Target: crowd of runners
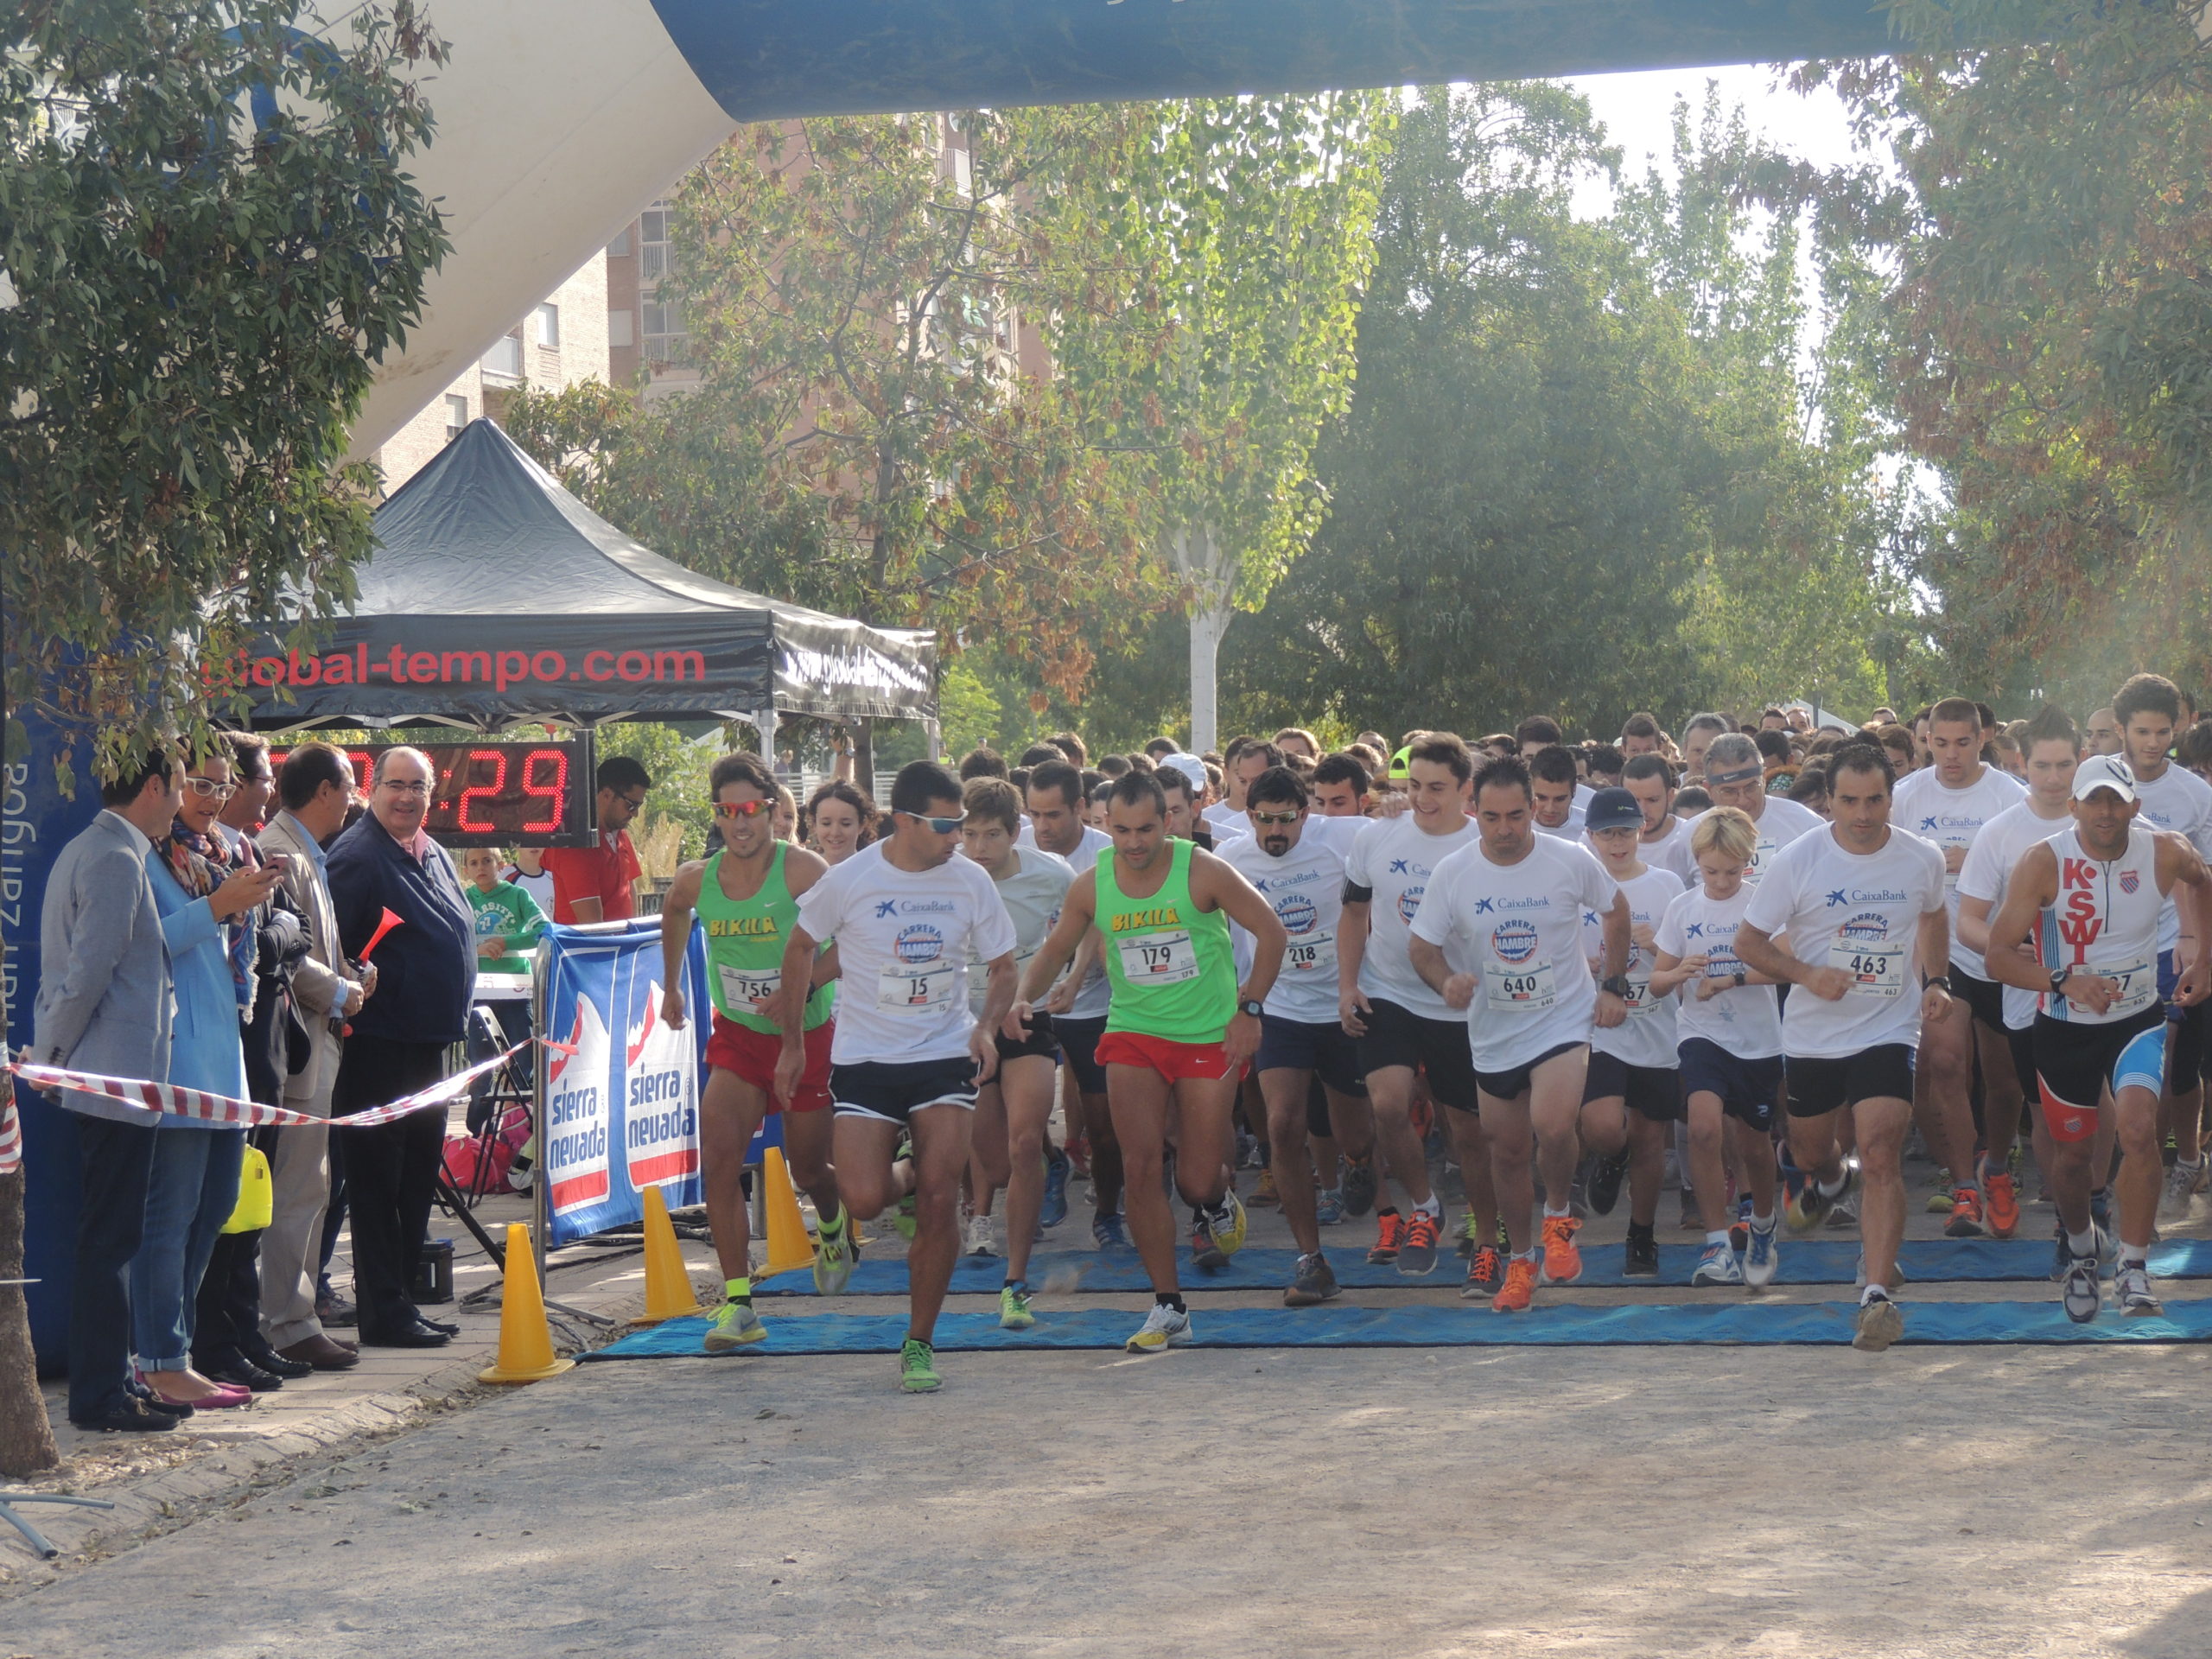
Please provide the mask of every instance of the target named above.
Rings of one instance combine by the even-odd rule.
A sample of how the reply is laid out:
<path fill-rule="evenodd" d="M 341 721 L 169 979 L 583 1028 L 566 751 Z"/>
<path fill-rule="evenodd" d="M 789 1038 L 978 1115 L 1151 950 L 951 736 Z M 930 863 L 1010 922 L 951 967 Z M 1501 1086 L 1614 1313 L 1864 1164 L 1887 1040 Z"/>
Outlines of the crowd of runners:
<path fill-rule="evenodd" d="M 1219 1269 L 1246 1240 L 1246 1203 L 1278 1205 L 1299 1252 L 1283 1300 L 1306 1307 L 1338 1295 L 1322 1229 L 1373 1214 L 1371 1261 L 1416 1280 L 1436 1273 L 1448 1230 L 1432 1166 L 1456 1164 L 1467 1202 L 1454 1236 L 1468 1300 L 1509 1314 L 1584 1274 L 1583 1218 L 1630 1205 L 1623 1272 L 1653 1280 L 1669 1159 L 1706 1241 L 1690 1282 L 1756 1289 L 1773 1281 L 1789 1237 L 1855 1217 L 1861 1242 L 1856 1345 L 1879 1351 L 1902 1334 L 1896 1262 L 1907 1217 L 1904 1152 L 1914 1127 L 1944 1178 L 1948 1237 L 2014 1238 L 2029 1159 L 2056 1212 L 2053 1274 L 2073 1319 L 2097 1318 L 2107 1271 L 2121 1313 L 2159 1313 L 2146 1251 L 2204 1185 L 2207 991 L 2212 991 L 2212 728 L 2170 680 L 2141 674 L 2080 724 L 2056 707 L 2007 724 L 1962 697 L 1844 731 L 1777 707 L 1749 721 L 1699 713 L 1675 734 L 1639 713 L 1612 742 L 1570 743 L 1548 717 L 1471 742 L 1448 732 L 1370 733 L 1333 753 L 1298 728 L 1193 756 L 1169 739 L 1094 760 L 1076 734 L 901 770 L 884 809 L 845 781 L 800 804 L 754 756 L 727 755 L 710 775 L 718 849 L 680 872 L 663 912 L 671 974 L 695 921 L 705 930 L 713 1021 L 701 1128 L 707 1203 L 728 1293 L 704 1342 L 711 1352 L 756 1342 L 742 1159 L 766 1113 L 782 1109 L 785 1156 L 818 1217 L 815 1283 L 834 1294 L 854 1272 L 855 1224 L 887 1214 L 910 1240 L 906 1389 L 938 1388 L 931 1334 L 959 1255 L 1004 1252 L 1003 1326 L 1033 1324 L 1033 1247 L 1067 1218 L 1070 1173 L 1088 1173 L 1096 1247 L 1136 1252 L 1155 1300 L 1128 1348 L 1149 1353 L 1192 1338 L 1184 1274 Z"/>

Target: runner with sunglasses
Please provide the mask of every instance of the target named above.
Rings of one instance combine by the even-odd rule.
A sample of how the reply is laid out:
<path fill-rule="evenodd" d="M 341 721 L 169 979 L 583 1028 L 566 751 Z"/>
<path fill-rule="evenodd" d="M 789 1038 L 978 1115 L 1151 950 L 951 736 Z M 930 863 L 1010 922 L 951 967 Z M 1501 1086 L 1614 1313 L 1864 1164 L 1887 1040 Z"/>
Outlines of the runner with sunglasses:
<path fill-rule="evenodd" d="M 705 1351 L 721 1352 L 760 1340 L 767 1332 L 751 1304 L 748 1211 L 743 1184 L 746 1152 L 766 1115 L 783 1111 L 783 1150 L 795 1181 L 813 1199 L 819 1219 L 814 1276 L 817 1291 L 835 1294 L 849 1281 L 855 1257 L 833 1165 L 830 1065 L 833 1033 L 835 956 L 825 952 L 815 963 L 803 1014 L 804 1065 L 795 1090 L 779 1094 L 775 1073 L 784 1045 L 776 1014 L 785 947 L 798 912 L 797 901 L 830 868 L 817 855 L 774 838 L 777 784 L 759 758 L 735 753 L 718 760 L 709 778 L 720 846 L 708 858 L 682 866 L 663 904 L 663 1020 L 674 1029 L 686 1023 L 682 970 L 695 918 L 705 931 L 712 1019 L 700 1124 L 702 1183 L 714 1241 L 725 1277 L 726 1300 L 704 1339 Z"/>
<path fill-rule="evenodd" d="M 989 874 L 959 853 L 966 819 L 961 780 L 937 762 L 916 761 L 901 769 L 891 791 L 892 832 L 822 874 L 797 897 L 798 916 L 785 943 L 775 1020 L 783 1036 L 776 1090 L 787 1097 L 797 1092 L 808 1065 L 802 1013 L 820 944 L 834 938 L 844 989 L 831 1042 L 830 1090 L 835 1103 L 834 1147 L 840 1192 L 853 1217 L 866 1221 L 912 1191 L 916 1229 L 908 1255 L 911 1325 L 901 1353 L 901 1387 L 912 1393 L 939 1388 L 931 1338 L 959 1248 L 958 1200 L 979 1087 L 996 1075 L 998 1057 L 993 1037 L 1014 996 L 1016 929 Z M 971 1008 L 967 968 L 971 959 L 985 965 L 985 990 L 980 1014 Z M 912 1157 L 898 1157 L 901 1139 L 911 1140 Z"/>

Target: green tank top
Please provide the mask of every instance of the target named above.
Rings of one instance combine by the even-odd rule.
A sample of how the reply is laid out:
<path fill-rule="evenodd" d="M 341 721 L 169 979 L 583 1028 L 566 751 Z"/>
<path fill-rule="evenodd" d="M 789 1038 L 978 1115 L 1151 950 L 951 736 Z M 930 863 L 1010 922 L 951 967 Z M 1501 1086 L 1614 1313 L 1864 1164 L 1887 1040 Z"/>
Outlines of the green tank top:
<path fill-rule="evenodd" d="M 1223 912 L 1201 912 L 1193 901 L 1189 881 L 1192 842 L 1179 839 L 1172 842 L 1173 868 L 1158 893 L 1134 899 L 1122 893 L 1115 879 L 1113 848 L 1100 849 L 1095 875 L 1096 925 L 1104 939 L 1104 957 L 1112 994 L 1106 1028 L 1189 1044 L 1218 1043 L 1236 1008 L 1236 975 L 1228 918 Z"/>
<path fill-rule="evenodd" d="M 778 1027 L 757 1007 L 778 992 L 784 950 L 797 918 L 797 907 L 785 879 L 785 845 L 778 842 L 760 890 L 749 899 L 734 900 L 725 895 L 719 879 L 722 849 L 708 859 L 695 909 L 705 932 L 709 990 L 715 1007 L 728 1019 L 764 1033 L 774 1033 Z M 836 986 L 830 982 L 811 992 L 805 1007 L 804 1029 L 812 1030 L 833 1018 Z"/>

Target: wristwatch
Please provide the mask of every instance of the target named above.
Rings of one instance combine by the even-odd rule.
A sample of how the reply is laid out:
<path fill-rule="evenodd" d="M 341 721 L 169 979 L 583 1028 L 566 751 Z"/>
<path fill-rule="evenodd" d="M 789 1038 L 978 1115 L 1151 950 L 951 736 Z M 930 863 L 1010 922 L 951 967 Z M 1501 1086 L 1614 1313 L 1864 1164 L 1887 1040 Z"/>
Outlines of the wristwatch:
<path fill-rule="evenodd" d="M 2065 982 L 2072 975 L 2073 969 L 2067 967 L 2060 967 L 2050 969 L 2050 994 L 2054 995 L 2061 995 Z"/>
<path fill-rule="evenodd" d="M 1632 983 L 1624 973 L 1618 973 L 1605 978 L 1601 982 L 1600 989 L 1625 1001 L 1631 997 L 1633 990 Z"/>
<path fill-rule="evenodd" d="M 1747 983 L 1747 971 L 1739 966 L 1733 971 L 1732 977 L 1733 986 L 1738 988 L 1745 988 Z"/>
<path fill-rule="evenodd" d="M 1926 976 L 1923 981 L 1923 988 L 1940 988 L 1948 995 L 1952 993 L 1953 988 L 1948 974 L 1938 974 Z"/>
<path fill-rule="evenodd" d="M 1236 1011 L 1241 1014 L 1258 1019 L 1263 1015 L 1263 1003 L 1258 1000 L 1247 998 L 1239 1001 Z"/>

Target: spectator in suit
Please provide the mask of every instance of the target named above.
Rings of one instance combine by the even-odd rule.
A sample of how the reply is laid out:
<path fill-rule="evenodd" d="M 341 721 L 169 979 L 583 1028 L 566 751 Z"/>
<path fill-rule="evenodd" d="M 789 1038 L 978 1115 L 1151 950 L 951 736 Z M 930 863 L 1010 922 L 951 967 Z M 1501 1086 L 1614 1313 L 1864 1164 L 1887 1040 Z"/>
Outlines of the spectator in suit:
<path fill-rule="evenodd" d="M 159 1080 L 168 1070 L 174 996 L 169 957 L 146 862 L 156 837 L 165 837 L 177 809 L 182 769 L 174 752 L 157 747 L 102 786 L 103 810 L 59 853 L 48 880 L 41 918 L 41 975 L 34 1009 L 33 1053 L 43 1064 L 104 1075 Z M 73 1257 L 68 1351 L 68 1418 L 79 1429 L 125 1432 L 166 1431 L 184 1414 L 159 1408 L 131 1374 L 129 1267 L 142 1238 L 156 1132 L 146 1113 L 101 1096 L 64 1091 L 57 1102 L 75 1116 L 80 1164 L 79 1211 Z"/>
<path fill-rule="evenodd" d="M 368 812 L 330 848 L 326 868 L 342 950 L 358 959 L 388 908 L 400 919 L 377 947 L 380 993 L 356 1015 L 340 1060 L 334 1101 L 334 1115 L 349 1116 L 426 1089 L 443 1076 L 447 1047 L 462 1039 L 473 995 L 476 958 L 474 917 L 452 860 L 423 829 L 435 776 L 429 760 L 418 750 L 396 747 L 381 754 L 372 779 Z M 374 1128 L 350 1131 L 346 1153 L 359 1336 L 369 1346 L 442 1346 L 458 1328 L 424 1320 L 410 1297 L 443 1146 L 443 1114 L 424 1110 Z"/>
<path fill-rule="evenodd" d="M 327 1120 L 342 1053 L 344 1021 L 360 1009 L 378 981 L 373 963 L 357 969 L 347 961 L 340 939 L 321 843 L 339 834 L 353 786 L 349 764 L 339 750 L 324 742 L 308 742 L 290 751 L 276 782 L 280 809 L 258 838 L 264 855 L 285 856 L 285 891 L 308 922 L 309 950 L 295 972 L 291 986 L 304 1036 L 304 1065 L 285 1077 L 283 1103 L 291 1109 Z M 329 1196 L 328 1130 L 293 1127 L 280 1132 L 272 1158 L 272 1217 L 262 1242 L 262 1335 L 281 1358 L 321 1370 L 342 1370 L 358 1363 L 358 1349 L 327 1334 L 316 1315 L 316 1288 L 324 1212 Z"/>
<path fill-rule="evenodd" d="M 194 759 L 168 834 L 148 851 L 146 861 L 172 964 L 175 1010 L 167 1081 L 239 1100 L 249 1097 L 242 1040 L 241 1003 L 248 1003 L 258 933 L 250 918 L 278 883 L 279 870 L 243 863 L 213 826 L 234 788 L 227 750 L 217 749 Z M 133 1345 L 142 1378 L 163 1403 L 207 1408 L 245 1404 L 250 1391 L 210 1380 L 191 1364 L 198 1293 L 221 1228 L 236 1205 L 245 1129 L 190 1118 L 164 1117 L 156 1129 L 148 1179 L 143 1234 L 130 1272 Z"/>

